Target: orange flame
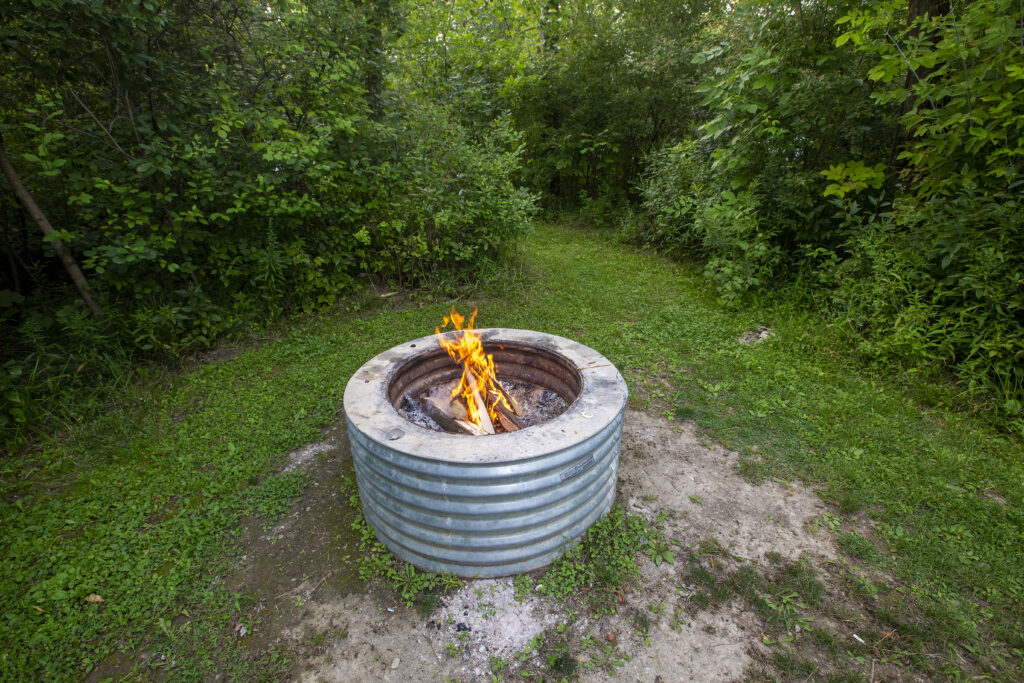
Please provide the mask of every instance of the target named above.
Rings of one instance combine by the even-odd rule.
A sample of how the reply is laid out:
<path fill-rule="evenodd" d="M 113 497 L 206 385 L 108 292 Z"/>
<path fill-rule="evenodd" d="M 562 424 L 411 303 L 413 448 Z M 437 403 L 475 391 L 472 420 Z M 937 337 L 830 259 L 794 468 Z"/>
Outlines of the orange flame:
<path fill-rule="evenodd" d="M 459 382 L 452 392 L 451 397 L 454 401 L 460 398 L 465 401 L 468 420 L 492 433 L 499 420 L 496 406 L 501 403 L 510 408 L 509 404 L 498 387 L 493 356 L 484 352 L 480 335 L 472 329 L 478 310 L 474 309 L 464 330 L 463 323 L 467 321 L 464 316 L 456 312 L 453 305 L 450 315 L 445 315 L 442 327 L 446 327 L 450 324 L 459 332 L 452 341 L 442 335 L 441 328 L 435 328 L 439 343 L 456 363 L 462 366 L 463 372 Z"/>

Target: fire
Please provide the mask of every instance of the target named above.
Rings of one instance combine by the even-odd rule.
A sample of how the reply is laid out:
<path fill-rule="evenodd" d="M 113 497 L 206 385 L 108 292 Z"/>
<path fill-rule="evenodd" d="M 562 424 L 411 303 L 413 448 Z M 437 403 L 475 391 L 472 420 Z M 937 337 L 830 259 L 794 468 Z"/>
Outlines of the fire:
<path fill-rule="evenodd" d="M 443 328 L 451 324 L 457 332 L 454 342 L 443 336 L 440 328 L 435 328 L 440 345 L 463 370 L 460 380 L 450 396 L 453 401 L 461 400 L 465 402 L 468 420 L 482 428 L 487 433 L 495 433 L 494 425 L 500 422 L 499 410 L 501 406 L 518 414 L 518 405 L 509 402 L 510 397 L 497 380 L 493 356 L 484 352 L 480 336 L 473 328 L 478 309 L 474 309 L 467 322 L 464 316 L 455 311 L 453 306 L 450 315 L 444 316 Z"/>

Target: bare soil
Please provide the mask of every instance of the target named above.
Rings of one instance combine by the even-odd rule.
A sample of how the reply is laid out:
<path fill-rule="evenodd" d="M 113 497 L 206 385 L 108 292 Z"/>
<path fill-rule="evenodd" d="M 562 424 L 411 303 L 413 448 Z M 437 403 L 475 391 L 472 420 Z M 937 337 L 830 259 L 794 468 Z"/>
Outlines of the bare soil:
<path fill-rule="evenodd" d="M 292 656 L 291 678 L 315 681 L 490 681 L 492 673 L 515 681 L 523 671 L 543 665 L 553 637 L 567 648 L 583 681 L 606 680 L 613 671 L 617 681 L 727 681 L 748 678 L 773 657 L 771 631 L 760 614 L 738 597 L 697 608 L 685 579 L 686 557 L 701 548 L 715 547 L 714 557 L 700 562 L 719 574 L 749 563 L 764 571 L 796 559 L 812 565 L 826 584 L 827 601 L 842 602 L 845 589 L 840 577 L 844 566 L 821 519 L 831 508 L 804 485 L 774 481 L 753 485 L 737 472 L 738 455 L 705 440 L 691 424 L 630 410 L 625 420 L 617 502 L 653 520 L 660 514 L 666 536 L 677 543 L 678 561 L 656 565 L 645 557 L 639 582 L 623 593 L 616 614 L 595 616 L 571 600 L 567 605 L 532 593 L 517 601 L 511 578 L 469 582 L 459 591 L 441 597 L 437 609 L 428 614 L 406 607 L 389 590 L 361 584 L 355 572 L 355 540 L 349 527 L 354 514 L 343 498 L 341 479 L 352 471 L 343 421 L 324 434 L 323 440 L 292 454 L 286 468 L 306 471 L 311 483 L 290 516 L 266 530 L 255 521 L 246 528 L 244 560 L 228 580 L 231 588 L 258 596 L 252 615 L 257 622 L 243 635 L 255 653 L 274 644 Z M 840 640 L 853 638 L 853 632 L 843 623 L 831 625 Z M 829 671 L 829 661 L 804 652 L 819 672 Z M 875 678 L 900 678 L 902 672 L 878 667 Z M 538 582 L 543 572 L 533 572 L 530 580 Z"/>

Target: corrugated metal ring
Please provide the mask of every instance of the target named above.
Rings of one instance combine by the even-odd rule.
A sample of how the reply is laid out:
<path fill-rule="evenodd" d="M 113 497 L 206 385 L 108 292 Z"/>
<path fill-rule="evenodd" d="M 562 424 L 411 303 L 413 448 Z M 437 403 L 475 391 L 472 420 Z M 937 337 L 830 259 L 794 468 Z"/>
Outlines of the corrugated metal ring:
<path fill-rule="evenodd" d="M 460 373 L 431 335 L 390 349 L 365 364 L 347 384 L 344 402 L 363 513 L 383 544 L 398 556 L 425 570 L 450 572 L 462 576 L 502 576 L 543 566 L 564 552 L 609 508 L 614 500 L 623 417 L 627 394 L 625 382 L 612 364 L 594 350 L 562 337 L 524 330 L 480 329 L 486 351 L 494 354 L 499 377 L 525 379 L 555 391 L 571 404 L 565 413 L 548 422 L 514 432 L 481 437 L 433 432 L 408 422 L 395 409 L 403 394 L 452 379 Z"/>

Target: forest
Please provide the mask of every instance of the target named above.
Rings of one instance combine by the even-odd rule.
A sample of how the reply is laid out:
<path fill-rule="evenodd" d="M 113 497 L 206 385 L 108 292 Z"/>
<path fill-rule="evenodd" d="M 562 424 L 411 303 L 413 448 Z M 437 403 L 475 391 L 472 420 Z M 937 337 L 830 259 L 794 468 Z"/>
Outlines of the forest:
<path fill-rule="evenodd" d="M 262 328 L 285 315 L 322 308 L 368 281 L 392 287 L 453 286 L 499 269 L 538 213 L 573 217 L 603 234 L 700 264 L 717 296 L 736 307 L 752 296 L 781 298 L 820 313 L 856 337 L 859 352 L 871 362 L 894 363 L 953 380 L 947 402 L 989 414 L 1020 431 L 1024 388 L 1024 248 L 1019 168 L 1024 111 L 1021 7 L 1008 0 L 968 2 L 678 2 L 674 0 L 480 2 L 148 2 L 6 2 L 0 12 L 1 70 L 0 127 L 5 183 L 0 202 L 5 267 L 0 271 L 1 429 L 10 447 L 25 443 L 40 429 L 98 407 L 134 364 L 180 356 Z"/>

